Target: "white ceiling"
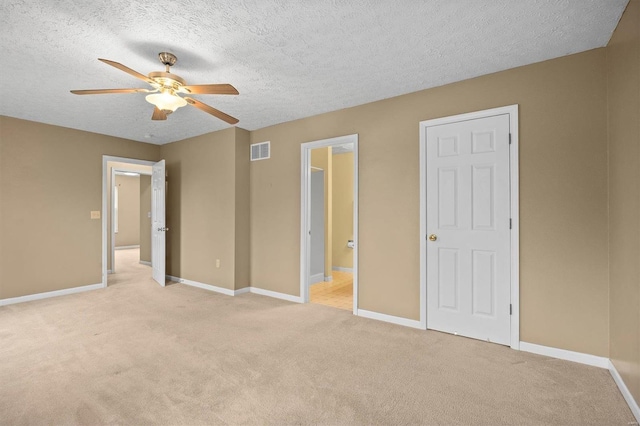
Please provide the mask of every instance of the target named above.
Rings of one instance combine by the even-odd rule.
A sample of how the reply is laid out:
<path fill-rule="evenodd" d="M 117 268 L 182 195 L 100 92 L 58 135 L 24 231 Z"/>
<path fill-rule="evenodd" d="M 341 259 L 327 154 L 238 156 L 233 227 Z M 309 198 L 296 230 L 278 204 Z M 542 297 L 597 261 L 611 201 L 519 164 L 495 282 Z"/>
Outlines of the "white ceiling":
<path fill-rule="evenodd" d="M 1 0 L 0 5 L 0 76 L 6 85 L 0 98 L 0 114 L 157 144 L 161 144 L 226 128 L 227 124 L 189 105 L 178 110 L 165 121 L 151 121 L 152 106 L 145 101 L 144 94 L 128 94 L 77 96 L 68 92 L 72 89 L 147 87 L 145 83 L 99 61 L 99 57 L 116 61 L 144 74 L 164 69 L 156 57 L 159 51 L 170 51 L 178 56 L 178 63 L 171 69 L 190 84 L 231 83 L 239 90 L 240 96 L 198 95 L 194 97 L 240 119 L 239 127 L 252 130 L 325 112 L 349 107 L 607 45 L 628 0 L 218 0 L 93 1 L 77 0 Z"/>

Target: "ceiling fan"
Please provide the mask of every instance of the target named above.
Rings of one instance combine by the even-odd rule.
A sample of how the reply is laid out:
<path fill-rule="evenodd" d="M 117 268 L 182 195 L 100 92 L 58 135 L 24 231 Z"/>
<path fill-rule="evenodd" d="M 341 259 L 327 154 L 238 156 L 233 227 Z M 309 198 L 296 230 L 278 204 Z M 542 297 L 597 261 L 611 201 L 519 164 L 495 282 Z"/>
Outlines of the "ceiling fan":
<path fill-rule="evenodd" d="M 184 79 L 170 72 L 170 67 L 176 63 L 177 58 L 173 53 L 162 52 L 158 55 L 160 60 L 166 67 L 164 72 L 160 71 L 150 73 L 146 76 L 119 63 L 104 59 L 99 60 L 150 84 L 153 89 L 106 89 L 84 90 L 71 90 L 71 93 L 78 95 L 122 93 L 151 93 L 146 96 L 146 100 L 155 106 L 152 116 L 152 120 L 166 120 L 168 115 L 178 108 L 189 104 L 230 124 L 237 124 L 239 120 L 221 111 L 188 96 L 181 97 L 180 94 L 203 94 L 238 95 L 238 91 L 231 84 L 219 84 L 187 85 Z"/>

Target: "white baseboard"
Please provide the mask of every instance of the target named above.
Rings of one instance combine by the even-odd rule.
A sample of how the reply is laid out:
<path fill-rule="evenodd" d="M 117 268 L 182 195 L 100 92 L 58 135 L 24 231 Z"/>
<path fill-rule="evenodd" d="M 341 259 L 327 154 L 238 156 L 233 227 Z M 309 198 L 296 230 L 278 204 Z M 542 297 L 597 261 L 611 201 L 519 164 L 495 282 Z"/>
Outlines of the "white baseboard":
<path fill-rule="evenodd" d="M 301 296 L 296 296 L 277 292 L 263 289 L 251 286 L 253 287 L 249 287 L 251 293 L 267 296 L 284 300 L 297 303 L 303 303 Z"/>
<path fill-rule="evenodd" d="M 147 266 L 152 266 L 152 263 L 148 261 L 146 261 L 140 260 L 139 263 Z"/>
<path fill-rule="evenodd" d="M 329 282 L 333 281 L 333 279 L 331 275 L 329 276 L 324 276 L 324 280 L 325 282 Z"/>
<path fill-rule="evenodd" d="M 195 281 L 167 275 L 167 277 L 170 281 L 180 283 L 191 286 L 211 291 L 219 293 L 230 296 L 235 296 L 235 291 L 233 290 L 208 284 L 202 283 Z"/>
<path fill-rule="evenodd" d="M 608 368 L 610 373 L 631 410 L 633 415 L 635 416 L 637 422 L 640 423 L 640 407 L 634 398 L 615 367 L 612 361 L 609 360 L 609 364 Z"/>
<path fill-rule="evenodd" d="M 207 290 L 216 292 L 230 296 L 235 296 L 246 293 L 252 293 L 271 297 L 298 303 L 302 303 L 302 299 L 300 296 L 296 296 L 250 286 L 235 290 L 215 286 L 168 275 L 165 277 L 172 282 L 180 283 Z"/>
<path fill-rule="evenodd" d="M 353 273 L 353 268 L 342 267 L 338 266 L 334 266 L 333 265 L 332 270 L 336 271 L 343 272 Z"/>
<path fill-rule="evenodd" d="M 109 274 L 113 274 L 113 273 L 112 269 L 110 269 L 106 272 Z"/>
<path fill-rule="evenodd" d="M 366 318 L 378 320 L 408 327 L 420 329 L 424 329 L 419 320 L 413 320 L 401 317 L 394 316 L 375 312 L 361 309 L 358 309 L 356 315 Z"/>
<path fill-rule="evenodd" d="M 117 250 L 121 250 L 130 249 L 140 248 L 140 245 L 131 245 L 127 246 L 118 246 L 113 249 Z"/>
<path fill-rule="evenodd" d="M 520 350 L 523 351 L 569 361 L 607 369 L 609 368 L 609 360 L 608 358 L 572 351 L 550 347 L 524 342 L 520 341 Z"/>
<path fill-rule="evenodd" d="M 4 299 L 0 299 L 0 306 L 10 305 L 13 304 L 26 302 L 48 298 L 55 297 L 77 293 L 99 289 L 103 288 L 103 283 L 97 283 L 99 284 L 94 284 L 82 286 L 59 290 L 11 298 Z"/>
<path fill-rule="evenodd" d="M 314 284 L 319 283 L 324 281 L 324 274 L 322 273 L 318 273 L 320 274 L 315 274 L 310 276 L 310 284 Z"/>
<path fill-rule="evenodd" d="M 199 282 L 185 279 L 178 277 L 167 275 L 166 278 L 173 282 L 180 283 L 199 288 L 219 293 L 230 296 L 235 296 L 241 294 L 250 292 L 251 287 L 247 287 L 236 290 L 233 290 Z"/>

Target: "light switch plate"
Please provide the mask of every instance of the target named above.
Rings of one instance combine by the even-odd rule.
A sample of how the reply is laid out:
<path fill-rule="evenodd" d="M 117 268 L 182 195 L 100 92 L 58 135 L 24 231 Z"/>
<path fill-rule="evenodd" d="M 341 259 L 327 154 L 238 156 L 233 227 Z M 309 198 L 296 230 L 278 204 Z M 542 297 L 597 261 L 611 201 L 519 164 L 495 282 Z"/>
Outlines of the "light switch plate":
<path fill-rule="evenodd" d="M 91 219 L 100 219 L 101 215 L 100 216 L 100 211 L 91 211 L 90 214 Z"/>

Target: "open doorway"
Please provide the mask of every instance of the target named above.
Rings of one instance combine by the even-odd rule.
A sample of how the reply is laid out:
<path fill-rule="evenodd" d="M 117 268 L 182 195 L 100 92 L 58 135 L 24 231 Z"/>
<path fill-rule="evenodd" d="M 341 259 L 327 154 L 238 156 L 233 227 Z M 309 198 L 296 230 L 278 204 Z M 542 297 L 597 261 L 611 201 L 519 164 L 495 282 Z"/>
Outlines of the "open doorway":
<path fill-rule="evenodd" d="M 103 242 L 103 287 L 127 280 L 134 274 L 139 279 L 152 279 L 164 286 L 166 282 L 165 273 L 165 234 L 168 229 L 165 225 L 165 206 L 166 177 L 164 160 L 157 163 L 141 160 L 107 156 L 103 156 L 103 199 L 102 220 Z"/>
<path fill-rule="evenodd" d="M 302 190 L 301 293 L 305 302 L 316 303 L 357 312 L 357 134 L 302 144 Z"/>
<path fill-rule="evenodd" d="M 138 165 L 116 162 L 108 162 L 111 172 L 111 192 L 108 224 L 110 239 L 110 273 L 108 281 L 109 285 L 122 281 L 132 274 L 138 275 L 142 278 L 151 278 L 151 179 L 152 170 L 151 166 Z"/>
<path fill-rule="evenodd" d="M 112 190 L 110 200 L 109 223 L 111 256 L 110 273 L 115 273 L 117 269 L 117 262 L 115 258 L 115 251 L 126 249 L 139 249 L 139 263 L 151 266 L 151 166 L 134 165 L 127 167 L 122 163 L 110 163 L 111 169 L 111 186 Z"/>

